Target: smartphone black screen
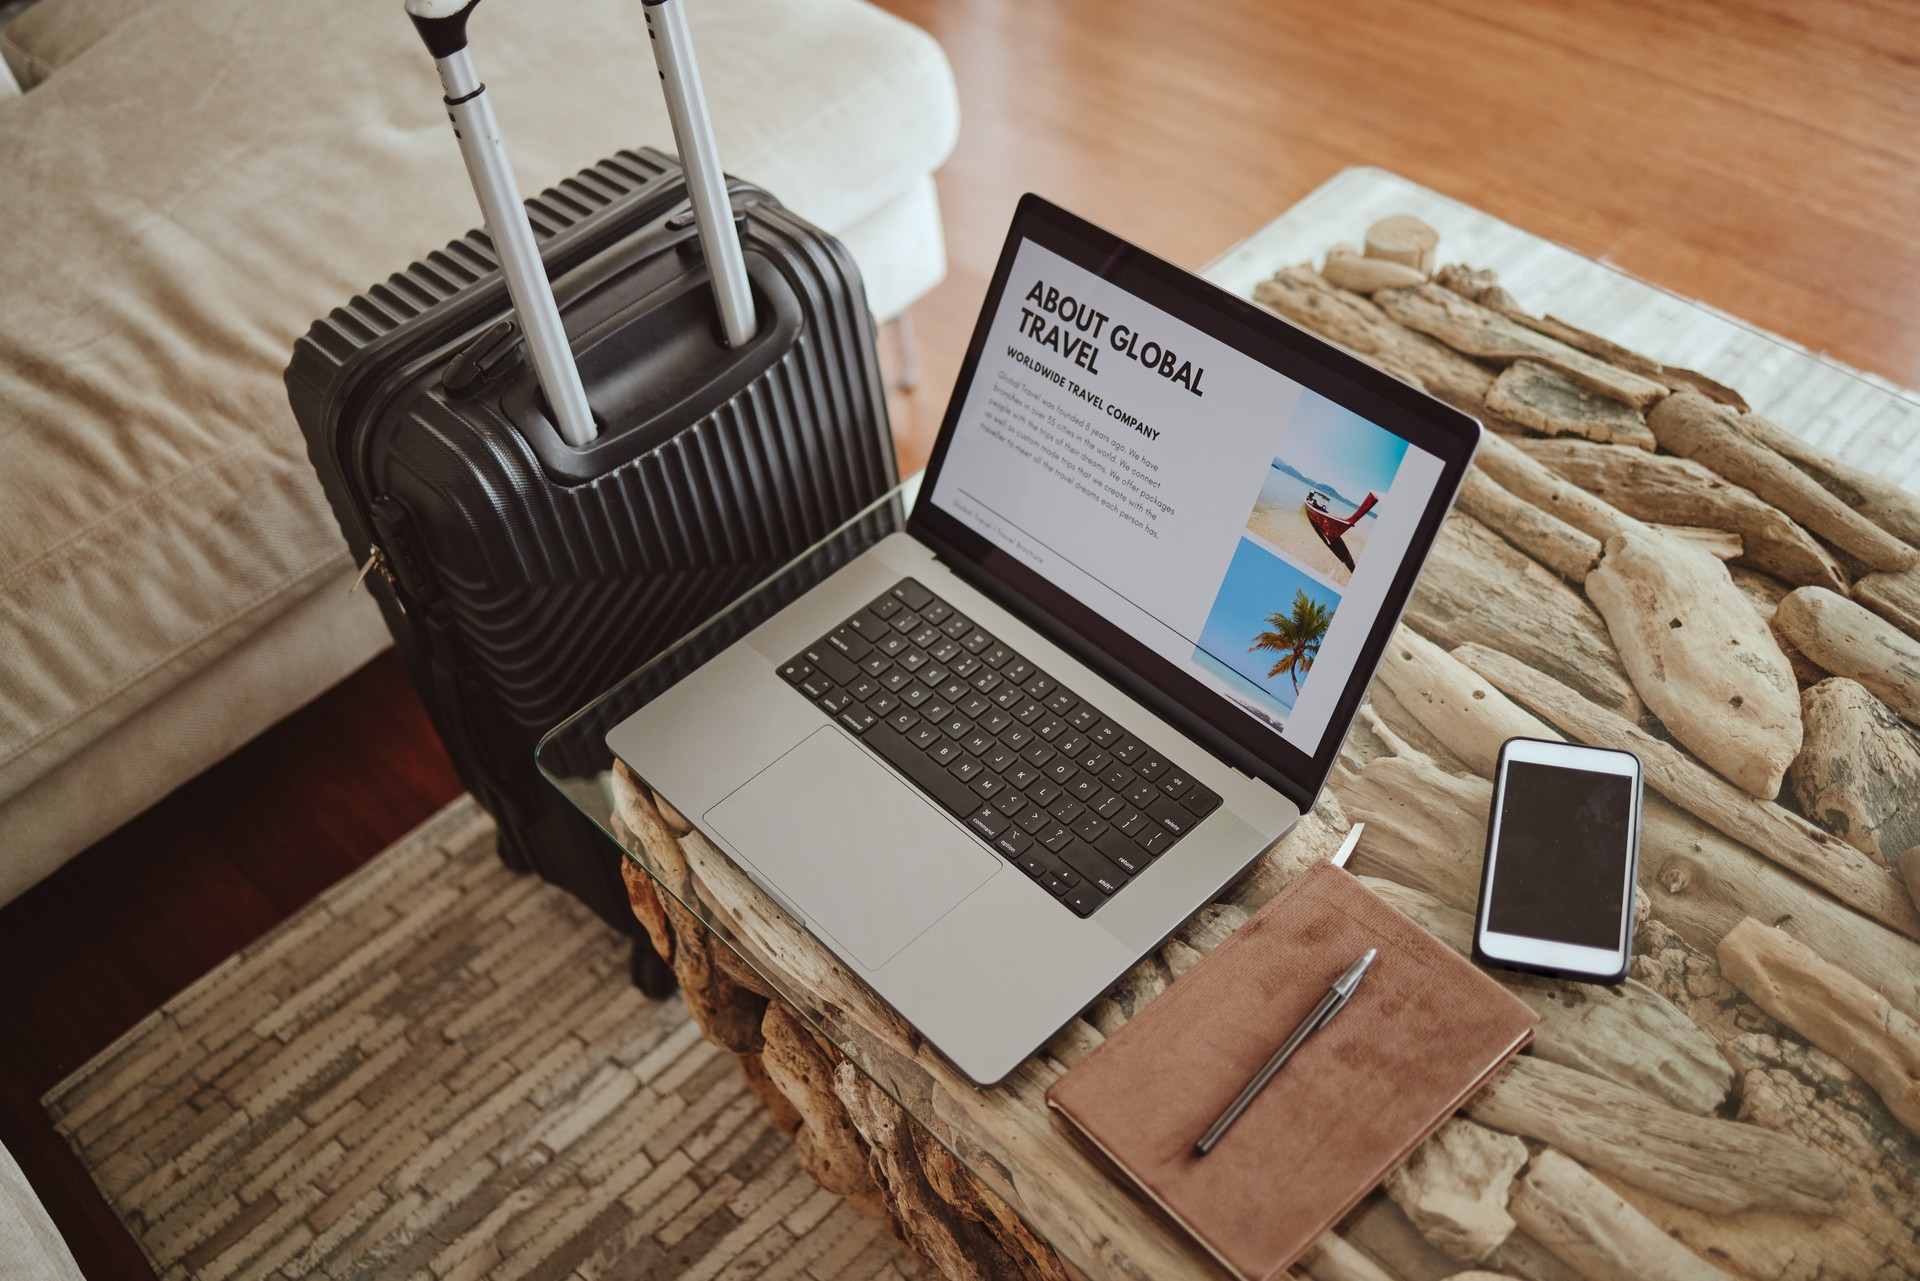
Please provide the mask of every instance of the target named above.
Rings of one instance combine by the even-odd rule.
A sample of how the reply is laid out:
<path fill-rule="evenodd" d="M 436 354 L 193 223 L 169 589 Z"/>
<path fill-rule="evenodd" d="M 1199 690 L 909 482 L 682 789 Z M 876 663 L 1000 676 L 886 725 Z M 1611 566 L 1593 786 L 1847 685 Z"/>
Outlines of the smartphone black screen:
<path fill-rule="evenodd" d="M 1497 837 L 1487 927 L 1492 931 L 1609 950 L 1619 947 L 1632 818 L 1634 778 L 1517 761 L 1509 762 Z"/>

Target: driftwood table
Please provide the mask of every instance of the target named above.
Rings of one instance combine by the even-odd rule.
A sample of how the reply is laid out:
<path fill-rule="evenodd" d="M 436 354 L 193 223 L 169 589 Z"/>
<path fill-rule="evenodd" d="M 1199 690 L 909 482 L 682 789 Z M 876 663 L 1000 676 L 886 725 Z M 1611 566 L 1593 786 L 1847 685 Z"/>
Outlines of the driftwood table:
<path fill-rule="evenodd" d="M 997 1088 L 977 1090 L 740 874 L 686 819 L 610 758 L 601 735 L 660 688 L 901 523 L 891 497 L 547 738 L 541 768 L 620 844 L 634 908 L 707 1036 L 729 1050 L 816 1180 L 893 1223 L 900 1237 L 948 1277 L 1212 1278 L 1218 1266 L 1090 1159 L 1043 1106 L 1044 1090 L 1363 820 L 1353 871 L 1441 940 L 1467 949 L 1496 752 L 1507 736 L 1564 737 L 1639 752 L 1648 783 L 1632 978 L 1615 989 L 1506 975 L 1502 980 L 1542 1015 L 1535 1040 L 1295 1269 L 1323 1281 L 1705 1277 L 1832 1279 L 1920 1277 L 1920 584 L 1920 503 L 1897 482 L 1920 478 L 1920 403 L 1378 171 L 1349 171 L 1212 267 L 1211 276 L 1479 416 L 1493 428 L 1319 806 L 1258 865 Z"/>

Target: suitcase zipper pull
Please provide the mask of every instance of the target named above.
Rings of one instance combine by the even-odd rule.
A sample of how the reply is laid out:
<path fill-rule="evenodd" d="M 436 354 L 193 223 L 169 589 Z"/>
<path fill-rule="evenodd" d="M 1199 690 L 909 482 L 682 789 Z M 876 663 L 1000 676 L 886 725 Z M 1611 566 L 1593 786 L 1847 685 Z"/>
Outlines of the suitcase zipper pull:
<path fill-rule="evenodd" d="M 368 559 L 360 566 L 359 571 L 349 589 L 349 597 L 358 590 L 370 572 L 377 570 L 387 585 L 397 606 L 404 616 L 408 613 L 395 575 L 382 549 L 375 543 L 369 547 Z"/>

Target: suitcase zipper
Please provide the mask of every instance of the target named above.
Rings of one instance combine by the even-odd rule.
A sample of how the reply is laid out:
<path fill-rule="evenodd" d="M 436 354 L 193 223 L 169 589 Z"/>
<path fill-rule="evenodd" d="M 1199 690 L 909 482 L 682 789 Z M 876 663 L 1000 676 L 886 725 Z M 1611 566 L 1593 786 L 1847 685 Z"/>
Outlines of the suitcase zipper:
<path fill-rule="evenodd" d="M 377 544 L 370 544 L 368 558 L 360 569 L 349 589 L 348 596 L 358 590 L 370 572 L 377 571 L 385 582 L 397 606 L 403 615 L 407 614 L 404 598 L 399 589 L 399 582 L 382 548 Z"/>

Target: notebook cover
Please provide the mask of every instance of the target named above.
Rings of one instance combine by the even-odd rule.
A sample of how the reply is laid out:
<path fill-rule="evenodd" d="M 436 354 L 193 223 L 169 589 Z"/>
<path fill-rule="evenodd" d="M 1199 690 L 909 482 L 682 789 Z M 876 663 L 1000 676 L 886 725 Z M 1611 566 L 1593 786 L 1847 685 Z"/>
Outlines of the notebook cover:
<path fill-rule="evenodd" d="M 1323 862 L 1308 870 L 1127 1025 L 1053 1085 L 1047 1100 L 1239 1278 L 1260 1281 L 1280 1274 L 1367 1194 L 1499 1066 L 1529 1040 L 1537 1017 L 1526 1005 L 1342 870 Z M 1370 946 L 1380 952 L 1346 1009 L 1308 1040 L 1207 1156 L 1193 1155 L 1195 1142 L 1350 963 Z"/>

